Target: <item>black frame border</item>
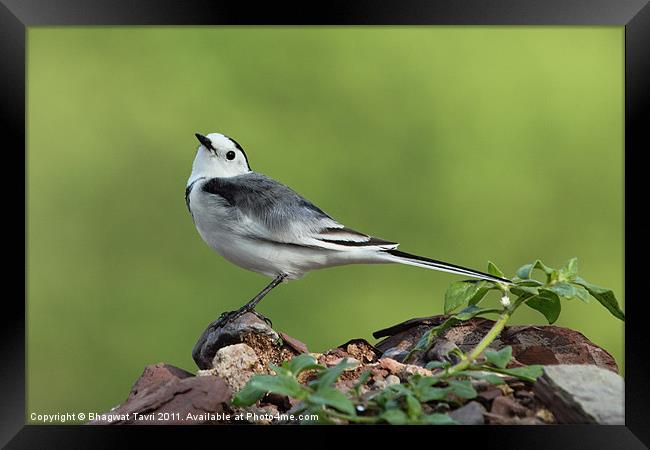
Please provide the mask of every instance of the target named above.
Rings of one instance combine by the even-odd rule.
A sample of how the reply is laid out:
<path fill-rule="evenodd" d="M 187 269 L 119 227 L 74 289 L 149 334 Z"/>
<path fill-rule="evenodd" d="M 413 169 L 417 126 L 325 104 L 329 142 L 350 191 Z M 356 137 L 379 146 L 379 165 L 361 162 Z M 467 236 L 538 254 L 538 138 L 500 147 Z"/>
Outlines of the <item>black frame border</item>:
<path fill-rule="evenodd" d="M 646 204 L 642 196 L 638 204 L 633 197 L 644 194 L 636 174 L 643 166 L 631 162 L 644 150 L 650 148 L 648 134 L 643 118 L 650 116 L 650 7 L 647 0 L 502 0 L 498 1 L 478 0 L 406 0 L 389 2 L 374 0 L 335 0 L 302 4 L 296 2 L 274 3 L 231 2 L 202 0 L 57 0 L 0 0 L 1 121 L 3 147 L 25 164 L 25 155 L 14 150 L 21 148 L 26 152 L 25 133 L 25 84 L 26 28 L 30 26 L 165 25 L 436 25 L 608 25 L 625 26 L 625 239 L 638 245 L 625 248 L 625 282 L 626 298 L 639 291 L 643 277 L 634 276 L 642 269 L 631 263 L 638 252 L 643 234 L 635 230 L 636 221 L 629 218 L 639 209 L 628 206 Z M 441 435 L 468 444 L 483 445 L 493 443 L 502 448 L 645 448 L 650 442 L 649 392 L 647 380 L 650 372 L 650 360 L 646 357 L 650 339 L 643 329 L 643 295 L 635 301 L 626 301 L 626 426 L 488 427 L 447 427 L 411 429 L 407 433 L 426 432 L 431 444 L 442 443 Z M 144 431 L 150 437 L 168 436 L 167 430 L 181 431 L 186 438 L 207 438 L 205 442 L 214 442 L 213 427 L 154 427 L 156 431 L 149 434 L 150 427 L 25 426 L 25 305 L 10 295 L 4 302 L 2 336 L 2 363 L 0 369 L 0 443 L 10 448 L 41 448 L 44 442 L 55 448 L 91 447 L 110 448 L 130 442 Z M 336 432 L 373 436 L 384 430 L 396 430 L 401 427 L 335 427 Z M 312 431 L 313 427 L 255 427 L 254 431 L 278 436 L 287 432 L 303 434 Z M 254 434 L 236 436 L 237 427 L 219 427 L 219 436 L 248 440 Z M 15 201 L 16 184 L 2 180 Z M 26 217 L 26 173 L 25 171 L 23 209 Z M 24 254 L 26 259 L 26 228 L 23 228 Z M 26 302 L 26 263 L 24 285 Z"/>

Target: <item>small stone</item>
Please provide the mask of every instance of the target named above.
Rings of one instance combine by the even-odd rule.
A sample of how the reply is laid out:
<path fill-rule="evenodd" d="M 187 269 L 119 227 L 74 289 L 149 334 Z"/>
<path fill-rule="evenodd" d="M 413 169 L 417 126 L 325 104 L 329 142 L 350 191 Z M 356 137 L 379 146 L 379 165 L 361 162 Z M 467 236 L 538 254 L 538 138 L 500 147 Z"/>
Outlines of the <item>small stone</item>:
<path fill-rule="evenodd" d="M 385 379 L 386 385 L 400 384 L 400 378 L 395 375 L 390 375 Z"/>
<path fill-rule="evenodd" d="M 517 416 L 522 417 L 526 416 L 528 409 L 522 405 L 518 403 L 510 397 L 501 396 L 493 399 L 492 406 L 490 412 L 493 414 L 505 417 L 510 417 Z"/>
<path fill-rule="evenodd" d="M 402 379 L 404 379 L 415 374 L 418 374 L 422 376 L 431 376 L 432 372 L 429 370 L 415 365 L 407 364 L 403 364 L 394 360 L 390 358 L 381 358 L 379 361 L 379 367 L 387 370 L 391 374 L 396 375 Z"/>
<path fill-rule="evenodd" d="M 379 363 L 380 367 L 386 369 L 389 373 L 394 374 L 398 373 L 402 370 L 403 366 L 404 365 L 390 358 L 380 358 Z"/>
<path fill-rule="evenodd" d="M 471 401 L 463 406 L 449 413 L 449 416 L 457 422 L 463 425 L 482 425 L 485 423 L 484 414 L 486 410 L 479 402 Z"/>
<path fill-rule="evenodd" d="M 496 386 L 502 391 L 503 395 L 507 395 L 506 396 L 511 394 L 514 392 L 512 388 L 506 384 L 501 384 Z"/>
<path fill-rule="evenodd" d="M 502 396 L 503 394 L 501 390 L 497 388 L 493 388 L 479 393 L 477 396 L 477 398 L 482 400 L 488 403 L 492 401 L 496 398 Z"/>
<path fill-rule="evenodd" d="M 263 369 L 254 350 L 246 344 L 240 343 L 221 348 L 218 350 L 212 362 L 213 368 L 210 372 L 223 378 L 234 391 L 240 390 L 255 373 L 262 373 Z"/>
<path fill-rule="evenodd" d="M 541 420 L 546 423 L 555 423 L 555 417 L 548 409 L 542 408 L 536 412 L 535 417 L 539 418 Z"/>

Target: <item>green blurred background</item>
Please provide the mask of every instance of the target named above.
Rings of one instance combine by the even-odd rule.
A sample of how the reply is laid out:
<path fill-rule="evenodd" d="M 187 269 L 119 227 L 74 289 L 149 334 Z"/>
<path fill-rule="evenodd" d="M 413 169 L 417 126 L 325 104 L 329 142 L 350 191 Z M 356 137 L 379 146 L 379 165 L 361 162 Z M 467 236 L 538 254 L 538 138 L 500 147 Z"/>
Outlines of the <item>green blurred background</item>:
<path fill-rule="evenodd" d="M 194 133 L 222 132 L 236 138 L 247 151 L 252 168 L 288 184 L 347 226 L 402 243 L 401 249 L 479 269 L 492 260 L 511 276 L 518 266 L 539 258 L 553 267 L 579 256 L 582 277 L 612 289 L 623 303 L 623 261 L 624 29 L 620 27 L 129 27 L 59 28 L 33 27 L 28 30 L 28 147 L 27 151 L 28 235 L 28 413 L 104 411 L 122 402 L 145 365 L 162 361 L 194 371 L 190 350 L 206 324 L 223 311 L 237 308 L 270 280 L 230 264 L 202 243 L 184 203 L 184 189 L 197 146 Z M 371 332 L 410 318 L 441 313 L 444 290 L 458 276 L 397 265 L 339 267 L 314 273 L 276 289 L 258 308 L 279 329 L 306 342 L 312 351 L 321 351 L 359 336 L 373 341 Z M 623 325 L 594 301 L 565 303 L 558 324 L 576 329 L 609 351 L 623 366 Z M 515 315 L 514 323 L 544 324 L 541 314 L 524 307 Z"/>

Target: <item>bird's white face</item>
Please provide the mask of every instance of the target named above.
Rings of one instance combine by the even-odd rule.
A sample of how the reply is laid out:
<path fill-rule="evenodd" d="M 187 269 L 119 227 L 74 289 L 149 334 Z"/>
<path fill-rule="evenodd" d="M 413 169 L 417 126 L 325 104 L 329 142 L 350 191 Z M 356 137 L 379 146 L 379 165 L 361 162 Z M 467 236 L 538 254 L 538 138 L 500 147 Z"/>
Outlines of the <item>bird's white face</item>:
<path fill-rule="evenodd" d="M 192 168 L 192 172 L 188 181 L 188 185 L 197 179 L 203 177 L 207 178 L 222 177 L 231 177 L 247 173 L 251 171 L 245 154 L 242 148 L 232 139 L 224 135 L 217 133 L 212 133 L 204 136 L 197 133 L 196 136 L 201 144 L 198 149 L 196 155 Z"/>

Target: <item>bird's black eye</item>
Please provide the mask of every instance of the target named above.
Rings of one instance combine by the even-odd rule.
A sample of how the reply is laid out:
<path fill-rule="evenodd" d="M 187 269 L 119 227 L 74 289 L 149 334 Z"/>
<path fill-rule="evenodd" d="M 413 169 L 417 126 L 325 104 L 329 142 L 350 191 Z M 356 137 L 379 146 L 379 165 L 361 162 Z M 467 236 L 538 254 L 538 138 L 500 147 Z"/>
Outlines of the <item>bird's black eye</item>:
<path fill-rule="evenodd" d="M 226 155 L 226 157 L 228 160 L 232 160 L 234 159 L 236 155 L 234 151 L 228 151 Z"/>

